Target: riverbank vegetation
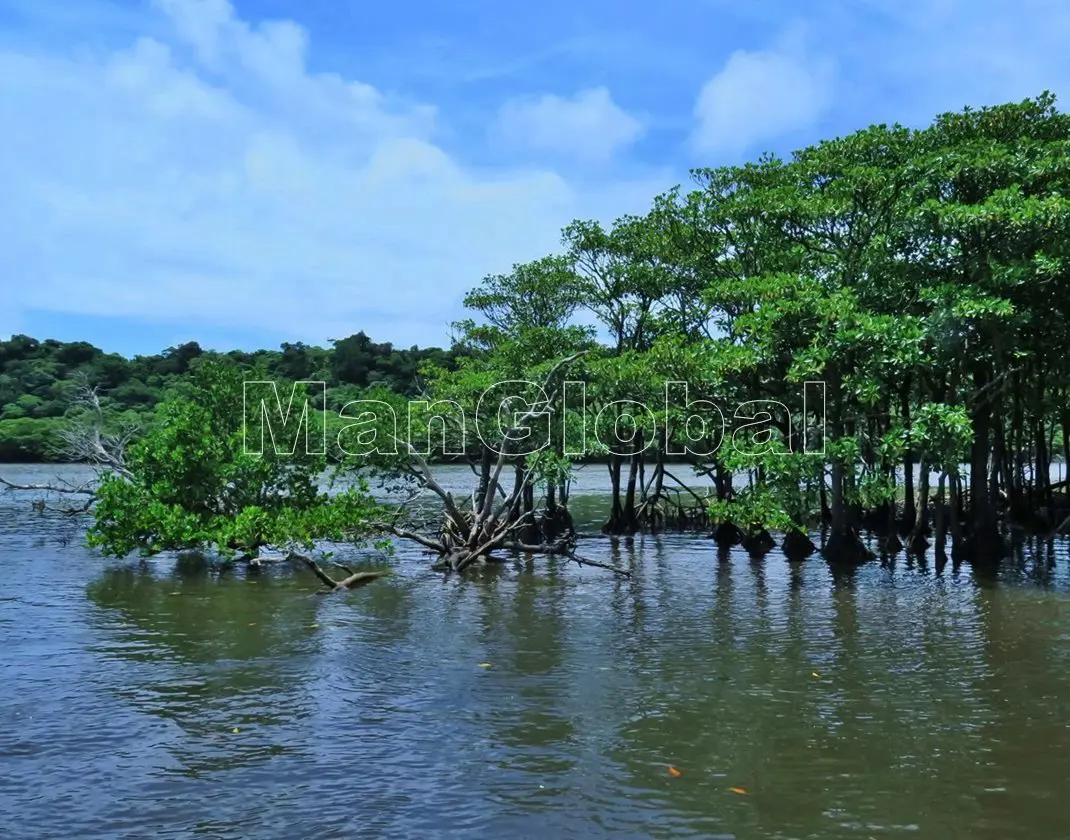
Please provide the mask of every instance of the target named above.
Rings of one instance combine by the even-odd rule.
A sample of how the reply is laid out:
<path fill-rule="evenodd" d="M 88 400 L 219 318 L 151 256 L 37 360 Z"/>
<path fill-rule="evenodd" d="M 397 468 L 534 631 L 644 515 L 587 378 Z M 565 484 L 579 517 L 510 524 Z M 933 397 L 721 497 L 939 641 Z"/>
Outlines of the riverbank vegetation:
<path fill-rule="evenodd" d="M 66 424 L 85 414 L 84 393 L 87 383 L 97 391 L 103 417 L 110 428 L 148 424 L 159 404 L 190 376 L 191 368 L 198 359 L 226 359 L 247 370 L 258 369 L 269 379 L 323 381 L 327 387 L 325 404 L 317 404 L 322 395 L 314 391 L 308 395 L 317 408 L 334 412 L 370 388 L 385 388 L 412 397 L 421 392 L 420 366 L 428 360 L 447 368 L 452 364 L 454 353 L 436 348 L 395 348 L 391 343 L 376 343 L 361 331 L 324 348 L 285 342 L 279 350 L 235 351 L 223 354 L 204 350 L 195 342 L 189 342 L 154 355 L 129 358 L 106 352 L 86 342 L 63 342 L 16 335 L 0 343 L 0 463 L 24 462 L 35 463 L 66 459 L 60 433 Z"/>
<path fill-rule="evenodd" d="M 799 560 L 815 551 L 809 535 L 821 528 L 823 555 L 835 563 L 854 563 L 906 549 L 994 564 L 1020 532 L 1055 533 L 1069 514 L 1063 483 L 1051 480 L 1053 462 L 1070 460 L 1070 370 L 1064 352 L 1070 338 L 1070 119 L 1047 94 L 1025 102 L 943 115 L 923 130 L 876 126 L 804 149 L 787 159 L 766 156 L 746 165 L 694 171 L 694 186 L 657 196 L 646 215 L 623 217 L 610 226 L 578 220 L 563 230 L 562 252 L 484 279 L 464 300 L 472 317 L 455 325 L 454 347 L 421 358 L 415 392 L 383 380 L 343 396 L 377 402 L 406 417 L 405 397 L 425 397 L 422 421 L 438 447 L 472 463 L 472 495 L 459 499 L 437 486 L 426 455 L 363 402 L 333 419 L 327 460 L 342 474 L 376 475 L 438 496 L 442 517 L 418 523 L 405 503 L 384 511 L 359 493 L 340 508 L 311 490 L 311 464 L 304 468 L 301 493 L 275 495 L 260 520 L 180 520 L 178 537 L 154 537 L 151 547 L 197 541 L 245 549 L 256 543 L 314 539 L 339 527 L 352 537 L 377 532 L 417 542 L 454 570 L 516 551 L 563 553 L 581 561 L 568 512 L 569 477 L 577 449 L 606 458 L 612 505 L 603 531 L 613 536 L 668 529 L 697 529 L 761 556 L 780 538 L 786 555 Z M 150 461 L 137 461 L 132 477 L 113 473 L 99 489 L 97 521 L 126 529 L 158 486 Z M 710 494 L 694 492 L 675 463 L 682 459 L 713 482 Z M 505 381 L 529 383 L 489 401 L 486 391 Z M 250 493 L 277 486 L 250 466 Z M 469 417 L 497 432 L 482 438 L 465 432 Z M 203 481 L 193 474 L 176 479 L 174 493 L 203 493 L 182 483 Z M 666 382 L 687 383 L 683 399 L 666 399 Z M 276 366 L 272 375 L 281 382 L 306 376 Z M 177 423 L 174 407 L 156 417 L 156 427 Z"/>

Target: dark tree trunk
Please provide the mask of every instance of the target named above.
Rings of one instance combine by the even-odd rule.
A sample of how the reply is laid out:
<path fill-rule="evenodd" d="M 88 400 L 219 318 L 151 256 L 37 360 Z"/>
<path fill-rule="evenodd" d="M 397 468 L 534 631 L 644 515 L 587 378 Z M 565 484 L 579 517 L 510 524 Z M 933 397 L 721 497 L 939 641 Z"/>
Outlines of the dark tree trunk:
<path fill-rule="evenodd" d="M 621 475 L 622 457 L 615 453 L 610 455 L 610 461 L 608 466 L 611 486 L 611 511 L 609 519 L 602 529 L 604 533 L 614 534 L 619 533 L 622 524 L 621 487 Z"/>
<path fill-rule="evenodd" d="M 853 564 L 869 560 L 872 556 L 862 543 L 855 529 L 851 526 L 845 494 L 853 479 L 853 470 L 848 471 L 841 458 L 832 458 L 831 515 L 831 530 L 824 549 L 825 558 L 833 564 Z M 847 425 L 841 421 L 842 400 L 840 393 L 841 381 L 839 371 L 835 363 L 830 363 L 827 369 L 831 422 L 834 436 L 843 435 Z"/>
<path fill-rule="evenodd" d="M 629 470 L 624 505 L 622 527 L 623 532 L 627 534 L 634 534 L 638 529 L 638 523 L 636 513 L 636 489 L 643 458 L 643 438 L 642 431 L 637 431 L 630 460 Z"/>
<path fill-rule="evenodd" d="M 490 482 L 493 464 L 493 455 L 490 448 L 485 445 L 481 447 L 480 469 L 479 480 L 477 487 L 476 497 L 477 503 L 476 510 L 482 508 Z"/>

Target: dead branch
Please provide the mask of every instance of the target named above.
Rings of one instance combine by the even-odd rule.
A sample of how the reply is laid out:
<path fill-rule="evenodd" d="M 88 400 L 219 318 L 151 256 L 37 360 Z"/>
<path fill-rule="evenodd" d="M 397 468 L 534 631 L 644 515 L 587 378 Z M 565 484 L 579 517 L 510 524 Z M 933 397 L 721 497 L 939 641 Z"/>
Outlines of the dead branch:
<path fill-rule="evenodd" d="M 397 527 L 391 523 L 372 522 L 371 527 L 384 531 L 400 538 L 414 541 L 430 549 L 439 553 L 446 553 L 446 546 L 440 541 L 436 541 L 420 533 Z"/>
<path fill-rule="evenodd" d="M 89 497 L 81 507 L 51 508 L 68 516 L 74 516 L 86 513 L 90 510 L 96 498 Z"/>
<path fill-rule="evenodd" d="M 622 569 L 606 564 L 591 560 L 580 556 L 573 552 L 566 555 L 572 560 L 582 566 L 593 566 L 611 571 L 621 576 L 630 578 L 632 574 L 631 570 Z"/>
<path fill-rule="evenodd" d="M 90 464 L 102 471 L 110 471 L 127 478 L 133 478 L 125 463 L 126 448 L 139 432 L 139 426 L 128 424 L 115 433 L 103 431 L 103 414 L 97 389 L 83 379 L 72 402 L 76 405 L 81 405 L 89 409 L 92 419 L 88 425 L 82 424 L 60 431 L 61 444 L 58 453 L 68 460 Z"/>
<path fill-rule="evenodd" d="M 55 453 L 65 460 L 89 464 L 97 470 L 98 478 L 76 485 L 60 480 L 56 483 L 36 484 L 20 484 L 0 477 L 0 487 L 7 491 L 22 491 L 89 496 L 89 501 L 81 508 L 59 508 L 60 512 L 72 515 L 88 511 L 92 504 L 100 474 L 111 472 L 127 478 L 133 478 L 125 463 L 125 451 L 140 429 L 134 425 L 128 425 L 114 433 L 104 431 L 103 413 L 96 388 L 83 379 L 72 402 L 88 409 L 91 417 L 90 423 L 79 423 L 59 432 L 60 443 Z"/>
<path fill-rule="evenodd" d="M 56 484 L 21 484 L 9 481 L 0 476 L 0 485 L 11 491 L 25 491 L 83 495 L 91 495 L 95 492 L 92 486 L 92 481 L 76 486 L 63 482 Z"/>
<path fill-rule="evenodd" d="M 462 518 L 452 494 L 444 490 L 434 477 L 427 462 L 409 441 L 393 436 L 394 440 L 405 445 L 416 466 L 414 473 L 424 486 L 432 491 L 442 499 L 449 516 L 459 522 Z"/>
<path fill-rule="evenodd" d="M 631 570 L 621 569 L 617 567 L 588 559 L 577 554 L 572 546 L 566 542 L 560 542 L 550 546 L 540 545 L 530 545 L 519 543 L 506 543 L 501 545 L 500 549 L 529 554 L 544 554 L 556 556 L 565 556 L 582 566 L 586 565 L 605 569 L 625 577 L 631 577 Z"/>
<path fill-rule="evenodd" d="M 407 448 L 411 461 L 406 470 L 443 501 L 445 514 L 437 539 L 400 526 L 401 507 L 390 522 L 374 522 L 373 527 L 401 538 L 416 542 L 448 559 L 448 566 L 459 571 L 500 546 L 530 514 L 514 519 L 523 492 L 530 480 L 527 471 L 516 481 L 511 493 L 501 486 L 501 474 L 511 455 L 512 434 L 532 419 L 544 413 L 553 396 L 548 396 L 547 388 L 561 369 L 585 354 L 585 350 L 563 358 L 554 363 L 546 374 L 541 391 L 543 397 L 515 420 L 513 425 L 505 434 L 503 443 L 481 499 L 472 498 L 472 510 L 464 513 L 454 497 L 437 482 L 427 461 L 410 442 L 394 435 L 394 440 Z M 501 495 L 501 502 L 496 508 L 495 501 Z M 467 499 L 460 503 L 467 508 Z"/>
<path fill-rule="evenodd" d="M 306 555 L 302 555 L 292 551 L 287 554 L 287 560 L 303 562 L 323 584 L 332 592 L 336 592 L 360 587 L 390 574 L 390 570 L 381 570 L 361 572 L 354 572 L 344 579 L 339 581 L 329 576 L 318 564 L 314 559 Z"/>

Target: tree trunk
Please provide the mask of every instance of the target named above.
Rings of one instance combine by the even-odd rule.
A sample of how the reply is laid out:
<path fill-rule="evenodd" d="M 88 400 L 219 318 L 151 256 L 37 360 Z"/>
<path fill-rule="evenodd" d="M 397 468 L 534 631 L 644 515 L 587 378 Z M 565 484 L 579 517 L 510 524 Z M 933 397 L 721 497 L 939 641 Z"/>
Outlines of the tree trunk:
<path fill-rule="evenodd" d="M 904 533 L 909 533 L 913 528 L 916 514 L 915 505 L 914 454 L 908 445 L 904 452 L 903 466 L 904 470 L 904 487 L 903 520 Z M 901 390 L 901 411 L 903 428 L 909 429 L 911 421 L 910 408 L 910 382 Z"/>
<path fill-rule="evenodd" d="M 636 487 L 643 456 L 643 438 L 642 431 L 637 431 L 630 462 L 624 505 L 623 532 L 630 535 L 635 533 L 638 529 L 635 505 L 636 501 Z"/>
<path fill-rule="evenodd" d="M 482 509 L 490 482 L 493 464 L 493 456 L 491 450 L 488 446 L 484 445 L 481 448 L 480 471 L 476 495 L 476 510 Z"/>
<path fill-rule="evenodd" d="M 608 466 L 611 486 L 611 511 L 609 519 L 603 527 L 603 533 L 616 534 L 620 532 L 622 516 L 621 500 L 620 496 L 621 488 L 621 471 L 622 459 L 620 455 L 614 453 L 610 455 L 610 461 Z"/>
<path fill-rule="evenodd" d="M 857 533 L 850 524 L 845 494 L 849 482 L 853 477 L 853 469 L 850 476 L 841 458 L 835 456 L 832 461 L 831 514 L 831 530 L 824 552 L 827 559 L 834 563 L 854 564 L 871 558 L 870 554 L 861 541 Z M 842 401 L 840 393 L 841 381 L 837 364 L 829 363 L 827 370 L 831 410 L 831 422 L 835 440 L 843 434 L 846 426 L 840 418 Z"/>
<path fill-rule="evenodd" d="M 919 460 L 920 485 L 913 530 L 910 539 L 910 548 L 917 553 L 921 553 L 929 546 L 925 536 L 928 524 L 928 502 L 930 483 L 929 466 L 924 457 Z"/>
<path fill-rule="evenodd" d="M 947 478 L 947 472 L 941 472 L 938 482 L 934 516 L 935 548 L 937 554 L 943 556 L 946 552 L 946 515 L 945 486 Z"/>

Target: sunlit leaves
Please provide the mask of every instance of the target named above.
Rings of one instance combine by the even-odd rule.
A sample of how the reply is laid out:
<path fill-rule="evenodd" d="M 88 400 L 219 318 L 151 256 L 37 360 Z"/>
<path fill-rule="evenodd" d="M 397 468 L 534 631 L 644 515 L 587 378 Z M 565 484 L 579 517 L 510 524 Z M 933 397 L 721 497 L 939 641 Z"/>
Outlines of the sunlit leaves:
<path fill-rule="evenodd" d="M 107 476 L 100 487 L 89 542 L 108 554 L 122 556 L 134 550 L 148 555 L 167 550 L 195 548 L 215 550 L 225 555 L 240 552 L 254 555 L 261 547 L 297 544 L 310 548 L 317 540 L 358 539 L 366 533 L 366 522 L 376 507 L 362 484 L 331 494 L 319 487 L 328 456 L 308 451 L 300 437 L 293 453 L 279 453 L 270 443 L 261 455 L 248 452 L 245 431 L 246 416 L 242 372 L 231 364 L 207 362 L 197 367 L 189 384 L 166 400 L 152 429 L 131 448 L 126 461 L 133 477 Z"/>

